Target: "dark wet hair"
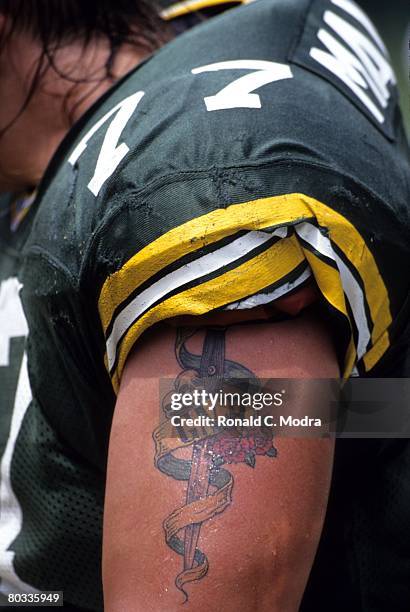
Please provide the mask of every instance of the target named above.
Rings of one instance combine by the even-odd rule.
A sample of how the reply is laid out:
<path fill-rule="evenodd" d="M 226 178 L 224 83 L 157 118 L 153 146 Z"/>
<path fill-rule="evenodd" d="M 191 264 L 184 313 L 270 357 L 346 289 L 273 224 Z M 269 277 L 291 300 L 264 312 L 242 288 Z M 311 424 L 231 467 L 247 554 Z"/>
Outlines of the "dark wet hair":
<path fill-rule="evenodd" d="M 11 22 L 11 31 L 18 30 L 26 31 L 41 41 L 44 50 L 57 46 L 63 42 L 81 38 L 86 43 L 95 37 L 107 37 L 113 51 L 124 43 L 136 44 L 150 51 L 154 50 L 164 42 L 166 26 L 159 16 L 155 2 L 147 0 L 0 0 L 0 12 L 8 16 Z"/>
<path fill-rule="evenodd" d="M 42 51 L 24 106 L 13 121 L 24 111 L 31 99 L 45 70 L 50 64 L 61 77 L 66 78 L 75 84 L 79 82 L 59 70 L 53 59 L 56 51 L 63 45 L 79 39 L 85 47 L 94 39 L 107 39 L 110 50 L 105 67 L 106 71 L 106 78 L 112 78 L 112 67 L 119 48 L 124 44 L 130 44 L 148 54 L 154 51 L 172 38 L 170 28 L 159 16 L 155 3 L 148 0 L 0 0 L 0 14 L 7 16 L 7 29 L 0 33 L 0 52 L 7 40 L 17 31 L 27 32 L 40 42 Z M 102 81 L 100 77 L 96 86 Z"/>

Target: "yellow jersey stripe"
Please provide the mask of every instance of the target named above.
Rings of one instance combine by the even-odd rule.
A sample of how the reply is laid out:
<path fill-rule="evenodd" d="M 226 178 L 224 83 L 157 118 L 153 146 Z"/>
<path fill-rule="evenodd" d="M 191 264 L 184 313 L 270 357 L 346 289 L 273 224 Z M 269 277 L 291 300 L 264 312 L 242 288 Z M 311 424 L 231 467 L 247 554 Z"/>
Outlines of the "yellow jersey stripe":
<path fill-rule="evenodd" d="M 193 219 L 167 232 L 141 250 L 126 262 L 121 269 L 108 277 L 101 290 L 99 301 L 99 311 L 105 333 L 115 310 L 131 293 L 155 274 L 184 256 L 243 230 L 258 230 L 277 225 L 281 226 L 294 223 L 295 221 L 313 217 L 314 213 L 303 201 L 298 193 L 251 201 L 230 206 L 225 209 L 217 209 L 207 214 Z"/>
<path fill-rule="evenodd" d="M 310 251 L 304 248 L 304 253 L 312 271 L 319 289 L 324 297 L 329 303 L 334 308 L 344 315 L 348 319 L 351 328 L 352 326 L 347 311 L 345 297 L 341 283 L 340 276 L 336 269 L 322 260 Z M 353 335 L 351 335 L 351 340 L 345 358 L 344 369 L 343 374 L 344 378 L 349 377 L 353 369 L 356 359 L 356 349 L 353 342 Z"/>
<path fill-rule="evenodd" d="M 326 229 L 330 239 L 341 251 L 351 267 L 355 269 L 362 281 L 373 325 L 372 336 L 373 349 L 363 361 L 367 370 L 373 367 L 388 348 L 389 344 L 387 331 L 392 320 L 387 290 L 382 279 L 373 256 L 362 237 L 350 221 L 320 201 L 302 194 L 294 193 L 235 204 L 223 209 L 218 209 L 189 221 L 171 230 L 148 245 L 128 260 L 123 267 L 108 278 L 104 284 L 99 299 L 99 309 L 104 331 L 108 328 L 115 312 L 120 310 L 121 304 L 140 286 L 169 265 L 189 254 L 243 230 L 254 231 L 297 224 L 315 218 L 319 226 Z M 344 303 L 343 291 L 338 271 L 326 265 L 307 250 L 303 253 L 311 266 L 318 285 L 326 300 L 348 317 Z M 248 293 L 220 301 L 222 305 L 251 295 Z M 266 285 L 275 282 L 273 276 Z M 351 361 L 351 353 L 347 360 Z"/>
<path fill-rule="evenodd" d="M 335 242 L 354 266 L 363 280 L 365 291 L 374 325 L 373 340 L 391 323 L 388 294 L 373 257 L 360 235 L 351 223 L 341 215 L 317 200 L 300 194 L 291 194 L 256 200 L 231 206 L 225 209 L 218 209 L 208 214 L 194 219 L 168 232 L 143 249 L 129 260 L 120 270 L 109 277 L 104 284 L 99 299 L 99 309 L 102 323 L 105 332 L 117 307 L 139 286 L 168 265 L 188 254 L 242 230 L 257 230 L 277 225 L 286 225 L 309 218 L 316 217 L 320 226 L 328 228 L 331 240 Z"/>
<path fill-rule="evenodd" d="M 164 9 L 160 12 L 160 16 L 165 20 L 170 20 L 195 11 L 225 4 L 241 4 L 241 0 L 187 0 L 185 1 L 178 2 Z"/>
<path fill-rule="evenodd" d="M 386 330 L 382 334 L 363 358 L 364 363 L 366 371 L 370 370 L 374 367 L 390 346 L 390 342 L 388 330 Z"/>
<path fill-rule="evenodd" d="M 235 301 L 242 299 L 258 292 L 287 276 L 304 261 L 304 255 L 296 239 L 294 237 L 278 242 L 266 251 L 247 262 L 211 280 L 190 289 L 181 292 L 165 300 L 152 308 L 131 326 L 122 340 L 119 347 L 117 363 L 113 376 L 114 389 L 118 389 L 120 377 L 127 357 L 134 343 L 143 332 L 151 326 L 160 321 L 180 315 L 201 315 Z"/>
<path fill-rule="evenodd" d="M 389 296 L 386 287 L 380 274 L 373 256 L 355 227 L 348 222 L 344 225 L 334 224 L 329 219 L 331 229 L 330 236 L 332 240 L 341 250 L 349 262 L 358 272 L 363 282 L 365 294 L 369 307 L 372 320 L 374 325 L 372 333 L 372 340 L 375 344 L 392 322 Z"/>

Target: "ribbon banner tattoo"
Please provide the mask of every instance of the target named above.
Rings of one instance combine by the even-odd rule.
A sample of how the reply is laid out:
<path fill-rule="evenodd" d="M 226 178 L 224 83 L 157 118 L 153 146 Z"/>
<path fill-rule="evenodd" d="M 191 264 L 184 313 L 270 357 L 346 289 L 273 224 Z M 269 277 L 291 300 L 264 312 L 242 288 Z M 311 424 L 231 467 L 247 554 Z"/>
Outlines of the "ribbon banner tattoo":
<path fill-rule="evenodd" d="M 186 484 L 186 497 L 185 504 L 168 515 L 163 524 L 167 545 L 183 559 L 182 570 L 175 579 L 176 586 L 188 601 L 188 594 L 185 587 L 189 583 L 200 580 L 207 574 L 209 563 L 206 555 L 198 546 L 202 524 L 222 512 L 231 504 L 234 479 L 230 472 L 224 465 L 244 462 L 254 469 L 257 455 L 276 457 L 277 452 L 273 444 L 272 431 L 262 427 L 257 429 L 237 428 L 229 431 L 212 426 L 181 428 L 176 429 L 171 423 L 171 397 L 174 392 L 191 393 L 196 389 L 204 389 L 208 392 L 218 391 L 222 386 L 238 388 L 242 385 L 255 391 L 261 388 L 259 381 L 253 373 L 241 364 L 225 359 L 225 328 L 207 329 L 201 355 L 192 354 L 186 347 L 186 341 L 198 331 L 191 328 L 178 329 L 175 350 L 177 360 L 182 369 L 174 383 L 174 390 L 169 392 L 161 402 L 164 419 L 154 432 L 155 452 L 155 466 L 165 475 Z M 204 406 L 186 409 L 190 417 L 206 415 Z M 180 459 L 175 451 L 184 448 L 192 449 L 191 460 Z"/>

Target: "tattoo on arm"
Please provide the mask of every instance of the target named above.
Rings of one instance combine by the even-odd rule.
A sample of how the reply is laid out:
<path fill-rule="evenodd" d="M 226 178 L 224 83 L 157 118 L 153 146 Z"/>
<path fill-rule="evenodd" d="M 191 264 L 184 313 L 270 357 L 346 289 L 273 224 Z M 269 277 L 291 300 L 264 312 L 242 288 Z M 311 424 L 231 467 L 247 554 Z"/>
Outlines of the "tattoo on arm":
<path fill-rule="evenodd" d="M 175 392 L 182 393 L 191 392 L 197 389 L 205 389 L 209 393 L 216 393 L 231 380 L 237 389 L 241 379 L 248 390 L 250 384 L 253 391 L 260 388 L 258 378 L 245 366 L 225 358 L 225 341 L 226 327 L 207 328 L 201 355 L 192 354 L 186 347 L 186 341 L 199 330 L 181 327 L 177 332 L 175 347 L 176 358 L 182 370 L 174 382 L 174 389 L 163 399 L 162 408 L 165 419 L 153 433 L 155 448 L 155 466 L 165 475 L 186 484 L 186 503 L 168 515 L 163 522 L 166 544 L 183 559 L 181 571 L 176 577 L 175 584 L 188 601 L 187 583 L 201 580 L 208 572 L 208 559 L 198 546 L 202 524 L 225 510 L 232 503 L 233 476 L 223 465 L 243 462 L 254 469 L 257 455 L 276 457 L 277 453 L 272 440 L 272 433 L 264 429 L 254 430 L 237 428 L 229 431 L 208 426 L 181 428 L 176 436 L 175 429 L 170 425 L 171 409 L 171 394 Z M 192 448 L 191 460 L 179 459 L 174 453 L 181 448 Z M 203 407 L 189 407 L 189 416 L 199 416 L 208 414 Z"/>

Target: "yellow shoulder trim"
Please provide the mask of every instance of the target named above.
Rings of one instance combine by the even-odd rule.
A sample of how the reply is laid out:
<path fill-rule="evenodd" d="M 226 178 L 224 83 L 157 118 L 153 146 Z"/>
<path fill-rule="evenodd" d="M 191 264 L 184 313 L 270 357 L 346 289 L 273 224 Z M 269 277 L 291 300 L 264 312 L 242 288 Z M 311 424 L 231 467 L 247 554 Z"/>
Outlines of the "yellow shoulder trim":
<path fill-rule="evenodd" d="M 247 3 L 242 0 L 183 0 L 185 1 L 178 2 L 165 9 L 160 12 L 160 16 L 165 20 L 171 20 L 186 14 L 206 8 L 212 7 L 225 4 L 236 4 Z"/>
<path fill-rule="evenodd" d="M 302 194 L 294 193 L 235 204 L 193 219 L 169 231 L 138 252 L 125 263 L 122 268 L 107 278 L 102 289 L 99 300 L 99 310 L 104 332 L 121 308 L 122 303 L 145 282 L 170 264 L 189 254 L 243 230 L 252 231 L 297 224 L 303 221 L 315 219 L 320 227 L 325 229 L 330 240 L 336 245 L 360 278 L 364 294 L 369 307 L 372 328 L 371 333 L 372 346 L 363 359 L 366 370 L 371 370 L 389 346 L 388 330 L 392 320 L 389 296 L 373 255 L 359 232 L 346 218 L 322 202 Z M 121 371 L 130 348 L 142 331 L 158 321 L 180 314 L 201 314 L 247 296 L 274 281 L 274 262 L 282 247 L 277 244 L 269 251 L 269 266 L 262 265 L 268 254 L 261 256 L 230 273 L 168 299 L 151 309 L 129 330 L 119 349 L 119 359 L 114 376 L 114 386 L 118 387 Z M 299 251 L 308 262 L 321 292 L 325 299 L 348 318 L 340 276 L 339 272 L 314 255 L 312 251 L 303 248 Z M 354 365 L 355 355 L 352 347 L 348 352 L 345 373 L 349 373 Z M 235 278 L 235 290 L 227 291 L 230 277 Z M 297 262 L 291 258 L 279 258 L 293 267 Z M 257 277 L 263 269 L 266 274 L 254 279 L 255 265 L 259 265 Z M 293 239 L 290 243 L 297 247 Z"/>
<path fill-rule="evenodd" d="M 253 294 L 276 282 L 290 273 L 304 260 L 303 252 L 296 239 L 292 237 L 278 242 L 265 252 L 238 267 L 218 277 L 166 299 L 151 309 L 133 325 L 128 330 L 120 345 L 118 361 L 112 376 L 114 390 L 118 390 L 120 378 L 128 355 L 138 337 L 147 329 L 160 321 L 182 315 L 201 315 Z"/>

